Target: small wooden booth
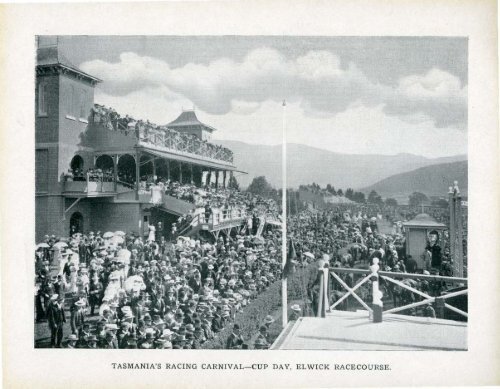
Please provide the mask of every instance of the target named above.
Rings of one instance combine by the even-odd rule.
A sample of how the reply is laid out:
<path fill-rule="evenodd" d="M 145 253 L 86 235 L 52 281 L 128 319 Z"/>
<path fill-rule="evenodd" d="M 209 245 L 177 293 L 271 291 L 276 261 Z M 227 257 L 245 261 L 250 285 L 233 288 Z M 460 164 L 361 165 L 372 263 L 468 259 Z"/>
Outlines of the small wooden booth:
<path fill-rule="evenodd" d="M 439 240 L 438 244 L 443 248 L 442 244 L 443 240 L 443 231 L 447 228 L 445 224 L 439 223 L 427 214 L 421 213 L 411 220 L 403 223 L 406 239 L 406 256 L 411 255 L 417 263 L 419 269 L 423 269 L 425 266 L 425 262 L 421 257 L 424 252 L 428 240 L 428 236 L 431 231 L 437 231 L 439 235 Z"/>

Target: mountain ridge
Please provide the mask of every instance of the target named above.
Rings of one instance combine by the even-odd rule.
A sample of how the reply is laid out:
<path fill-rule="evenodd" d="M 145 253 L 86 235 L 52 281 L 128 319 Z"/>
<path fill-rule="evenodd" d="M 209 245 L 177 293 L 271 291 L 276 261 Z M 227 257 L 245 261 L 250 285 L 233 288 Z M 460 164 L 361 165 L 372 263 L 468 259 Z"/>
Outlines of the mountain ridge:
<path fill-rule="evenodd" d="M 442 197 L 446 196 L 449 187 L 457 180 L 459 187 L 463 196 L 467 196 L 468 192 L 468 161 L 456 161 L 456 162 L 436 164 L 419 168 L 411 171 L 398 174 L 388 177 L 370 186 L 360 189 L 367 194 L 374 189 L 378 194 L 385 198 L 392 197 L 399 201 L 407 200 L 409 195 L 414 192 L 421 192 L 429 196 L 437 196 Z"/>
<path fill-rule="evenodd" d="M 355 154 L 339 153 L 295 143 L 287 143 L 287 186 L 296 188 L 302 184 L 316 183 L 323 187 L 330 184 L 337 188 L 345 189 L 349 187 L 357 190 L 367 187 L 393 175 L 411 171 L 425 166 L 467 160 L 467 155 L 458 155 L 446 157 L 430 158 L 408 153 L 401 153 L 393 155 L 371 154 Z M 261 145 L 229 140 L 214 140 L 214 142 L 229 148 L 234 152 L 234 162 L 238 169 L 250 173 L 246 175 L 237 175 L 237 179 L 242 188 L 248 186 L 254 177 L 264 175 L 271 184 L 277 188 L 282 186 L 281 145 Z"/>

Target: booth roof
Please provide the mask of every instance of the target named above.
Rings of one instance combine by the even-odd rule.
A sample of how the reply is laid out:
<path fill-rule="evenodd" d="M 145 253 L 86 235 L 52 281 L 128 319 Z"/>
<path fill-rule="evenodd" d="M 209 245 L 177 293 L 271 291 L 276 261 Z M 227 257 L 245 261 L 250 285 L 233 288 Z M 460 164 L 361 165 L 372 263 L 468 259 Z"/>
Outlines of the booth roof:
<path fill-rule="evenodd" d="M 424 213 L 420 213 L 422 214 L 419 214 L 413 219 L 407 222 L 403 222 L 403 226 L 414 227 L 428 227 L 441 228 L 445 228 L 446 226 L 445 224 L 439 223 L 435 220 L 429 215 Z"/>
<path fill-rule="evenodd" d="M 211 132 L 215 131 L 216 129 L 203 123 L 197 118 L 196 113 L 192 110 L 187 110 L 189 111 L 184 111 L 173 121 L 167 124 L 167 127 L 173 127 L 177 129 L 180 127 L 195 126 L 201 126 L 205 129 Z"/>

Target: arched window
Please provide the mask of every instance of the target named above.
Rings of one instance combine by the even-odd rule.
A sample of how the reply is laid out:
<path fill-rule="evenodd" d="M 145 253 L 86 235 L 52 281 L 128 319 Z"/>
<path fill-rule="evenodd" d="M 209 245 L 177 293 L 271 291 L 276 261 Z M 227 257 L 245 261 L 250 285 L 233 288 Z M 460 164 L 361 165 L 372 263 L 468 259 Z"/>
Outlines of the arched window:
<path fill-rule="evenodd" d="M 80 170 L 82 170 L 84 166 L 84 161 L 82 157 L 78 155 L 75 155 L 72 159 L 70 163 L 70 167 L 73 171 L 77 169 Z"/>
<path fill-rule="evenodd" d="M 135 160 L 133 156 L 129 154 L 125 154 L 120 156 L 118 161 L 117 168 L 118 180 L 123 184 L 128 187 L 133 186 L 136 180 L 136 164 Z"/>
<path fill-rule="evenodd" d="M 71 217 L 70 220 L 70 236 L 71 236 L 75 233 L 79 232 L 83 233 L 83 221 L 84 223 L 83 215 L 79 212 L 74 212 Z"/>
<path fill-rule="evenodd" d="M 108 155 L 100 155 L 96 160 L 95 165 L 97 169 L 107 170 L 109 169 L 113 169 L 114 166 L 112 157 Z"/>

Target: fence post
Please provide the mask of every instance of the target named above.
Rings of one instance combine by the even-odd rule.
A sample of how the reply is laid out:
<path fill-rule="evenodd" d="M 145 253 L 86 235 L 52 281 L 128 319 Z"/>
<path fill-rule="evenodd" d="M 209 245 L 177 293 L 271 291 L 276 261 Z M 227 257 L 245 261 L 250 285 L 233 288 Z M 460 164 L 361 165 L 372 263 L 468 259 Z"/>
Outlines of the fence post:
<path fill-rule="evenodd" d="M 445 303 L 445 299 L 442 297 L 436 297 L 435 300 L 436 310 L 436 314 L 437 318 L 443 319 L 444 317 Z"/>
<path fill-rule="evenodd" d="M 373 265 L 370 266 L 370 270 L 372 271 L 371 282 L 372 280 L 372 306 L 373 314 L 372 319 L 374 323 L 378 323 L 382 322 L 382 312 L 383 306 L 382 297 L 383 293 L 379 289 L 379 277 L 378 273 L 379 269 L 379 259 L 374 257 L 373 261 Z"/>
<path fill-rule="evenodd" d="M 324 283 L 323 270 L 319 268 L 319 280 L 320 284 L 319 285 L 318 300 L 317 313 L 316 317 L 325 317 L 324 313 L 323 315 L 324 307 L 323 301 L 324 299 Z"/>
<path fill-rule="evenodd" d="M 324 307 L 323 312 L 324 310 L 324 316 L 321 317 L 326 317 L 326 312 L 330 312 L 330 304 L 328 296 L 329 284 L 329 270 L 330 269 L 327 268 L 323 269 L 324 289 Z"/>

